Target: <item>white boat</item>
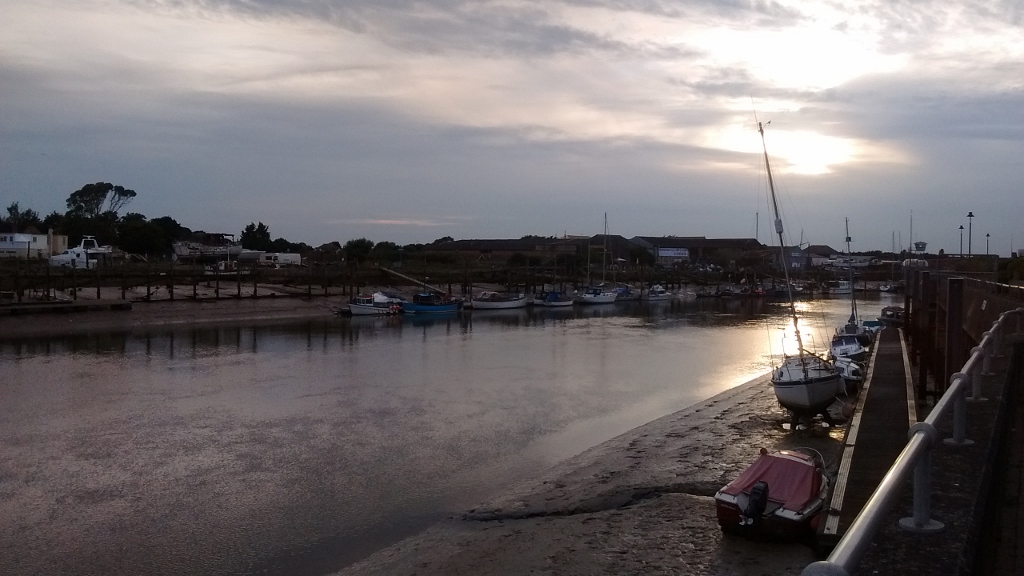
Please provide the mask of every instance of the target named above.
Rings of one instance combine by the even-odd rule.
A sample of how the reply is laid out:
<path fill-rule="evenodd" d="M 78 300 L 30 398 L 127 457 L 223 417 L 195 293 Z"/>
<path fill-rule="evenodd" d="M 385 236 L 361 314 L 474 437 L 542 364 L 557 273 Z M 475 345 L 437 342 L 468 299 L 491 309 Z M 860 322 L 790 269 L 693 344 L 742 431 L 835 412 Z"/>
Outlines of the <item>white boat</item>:
<path fill-rule="evenodd" d="M 597 287 L 589 287 L 580 292 L 575 292 L 573 298 L 575 302 L 586 305 L 595 304 L 605 304 L 614 303 L 618 295 L 616 291 L 606 289 L 599 286 Z"/>
<path fill-rule="evenodd" d="M 822 414 L 826 421 L 831 421 L 827 408 L 835 401 L 836 394 L 845 391 L 845 383 L 831 362 L 804 349 L 791 285 L 787 266 L 783 265 L 790 311 L 797 340 L 797 354 L 793 356 L 784 355 L 782 364 L 772 371 L 771 381 L 776 397 L 780 404 L 790 412 L 793 428 L 801 417 Z M 783 237 L 783 224 L 779 213 L 764 135 L 763 126 L 759 121 L 758 130 L 762 140 L 765 164 L 775 221 L 775 229 L 778 236 L 782 263 L 786 262 L 786 244 Z"/>
<path fill-rule="evenodd" d="M 660 301 L 667 300 L 670 294 L 668 292 L 661 284 L 654 284 L 647 292 L 643 293 L 642 298 L 643 300 L 652 301 Z"/>
<path fill-rule="evenodd" d="M 378 291 L 370 295 L 363 294 L 353 297 L 349 303 L 349 310 L 354 315 L 379 315 L 398 314 L 402 309 L 402 301 L 404 300 L 396 295 Z"/>
<path fill-rule="evenodd" d="M 213 262 L 221 260 L 238 260 L 244 251 L 241 243 L 237 242 L 233 234 L 215 233 L 197 233 L 189 240 L 179 241 L 172 243 L 172 257 L 174 261 L 196 262 L 200 263 Z"/>
<path fill-rule="evenodd" d="M 842 376 L 845 383 L 847 395 L 858 391 L 866 375 L 866 368 L 863 363 L 847 358 L 836 358 L 833 362 L 837 371 Z"/>
<path fill-rule="evenodd" d="M 826 283 L 826 289 L 830 295 L 844 295 L 851 294 L 853 291 L 851 282 L 844 280 L 831 280 Z"/>
<path fill-rule="evenodd" d="M 49 261 L 50 266 L 86 269 L 92 269 L 102 264 L 111 264 L 113 250 L 111 246 L 100 246 L 94 236 L 85 235 L 78 246 L 71 248 L 59 254 L 50 256 Z"/>
<path fill-rule="evenodd" d="M 491 291 L 484 291 L 475 296 L 471 296 L 467 306 L 475 310 L 490 309 L 508 309 L 521 308 L 526 306 L 528 300 L 526 295 L 522 293 L 502 293 Z"/>
<path fill-rule="evenodd" d="M 865 361 L 868 351 L 855 334 L 838 333 L 833 336 L 830 346 L 830 351 L 833 358 L 845 358 L 857 361 Z"/>

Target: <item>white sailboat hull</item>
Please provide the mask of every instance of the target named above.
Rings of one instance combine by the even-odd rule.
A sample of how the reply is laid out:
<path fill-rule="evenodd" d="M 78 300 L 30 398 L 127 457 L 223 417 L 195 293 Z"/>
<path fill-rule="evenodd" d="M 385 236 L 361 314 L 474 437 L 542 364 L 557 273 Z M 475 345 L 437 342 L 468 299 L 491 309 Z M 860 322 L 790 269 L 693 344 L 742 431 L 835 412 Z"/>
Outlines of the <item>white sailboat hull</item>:
<path fill-rule="evenodd" d="M 809 413 L 823 410 L 833 403 L 837 394 L 845 393 L 845 383 L 841 375 L 826 363 L 815 357 L 792 357 L 786 359 L 784 363 L 773 372 L 772 381 L 773 389 L 780 404 L 791 411 Z"/>

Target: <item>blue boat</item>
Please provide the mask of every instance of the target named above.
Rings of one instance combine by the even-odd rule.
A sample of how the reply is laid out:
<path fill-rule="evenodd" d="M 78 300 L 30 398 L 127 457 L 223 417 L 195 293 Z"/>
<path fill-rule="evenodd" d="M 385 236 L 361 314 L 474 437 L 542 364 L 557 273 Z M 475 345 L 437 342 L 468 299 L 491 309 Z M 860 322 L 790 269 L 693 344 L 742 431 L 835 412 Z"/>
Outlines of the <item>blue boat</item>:
<path fill-rule="evenodd" d="M 451 296 L 437 293 L 421 293 L 413 296 L 412 301 L 406 301 L 402 303 L 402 308 L 403 312 L 413 314 L 446 313 L 454 312 L 461 309 L 463 305 L 462 301 Z"/>

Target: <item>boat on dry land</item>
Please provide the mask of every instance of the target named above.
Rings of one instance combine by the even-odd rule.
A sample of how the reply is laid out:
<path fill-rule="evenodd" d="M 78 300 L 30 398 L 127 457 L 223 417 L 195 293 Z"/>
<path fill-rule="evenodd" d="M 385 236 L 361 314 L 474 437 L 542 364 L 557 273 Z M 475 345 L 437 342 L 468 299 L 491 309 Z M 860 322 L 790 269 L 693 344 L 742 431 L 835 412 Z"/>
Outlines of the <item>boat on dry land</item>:
<path fill-rule="evenodd" d="M 832 363 L 804 348 L 788 268 L 783 266 L 784 276 L 790 312 L 797 342 L 796 355 L 784 355 L 782 364 L 772 371 L 771 381 L 776 397 L 780 404 L 790 412 L 792 427 L 794 430 L 801 417 L 813 417 L 819 413 L 830 423 L 828 408 L 835 400 L 838 393 L 845 393 L 845 382 Z M 779 212 L 764 135 L 763 124 L 757 123 L 764 150 L 764 159 L 775 222 L 775 228 L 779 241 L 781 262 L 787 262 L 782 220 Z"/>
<path fill-rule="evenodd" d="M 722 530 L 726 533 L 791 540 L 813 535 L 816 531 L 820 512 L 828 495 L 829 483 L 821 455 L 815 451 L 780 450 L 770 453 L 762 447 L 759 458 L 735 479 L 716 493 L 715 498 L 717 519 Z"/>

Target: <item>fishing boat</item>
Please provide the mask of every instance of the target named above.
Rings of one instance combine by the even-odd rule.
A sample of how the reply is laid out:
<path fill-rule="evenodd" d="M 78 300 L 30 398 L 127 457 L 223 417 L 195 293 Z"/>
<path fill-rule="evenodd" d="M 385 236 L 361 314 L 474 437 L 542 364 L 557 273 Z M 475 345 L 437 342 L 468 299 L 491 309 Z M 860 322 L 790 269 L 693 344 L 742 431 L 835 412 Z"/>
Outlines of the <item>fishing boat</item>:
<path fill-rule="evenodd" d="M 835 400 L 836 394 L 845 390 L 844 381 L 831 362 L 809 351 L 804 348 L 788 270 L 782 221 L 779 212 L 764 135 L 763 125 L 759 121 L 758 128 L 762 141 L 766 171 L 775 219 L 775 228 L 779 241 L 781 259 L 789 305 L 797 342 L 796 356 L 784 354 L 781 365 L 773 369 L 771 379 L 774 392 L 779 403 L 790 412 L 793 429 L 801 417 L 822 414 L 826 421 L 831 421 L 827 409 Z"/>
<path fill-rule="evenodd" d="M 372 294 L 362 294 L 354 296 L 350 301 L 348 306 L 349 310 L 352 315 L 380 315 L 397 314 L 402 311 L 402 307 L 403 299 L 395 294 L 379 291 Z"/>
<path fill-rule="evenodd" d="M 556 291 L 547 291 L 535 295 L 534 304 L 539 306 L 559 308 L 570 307 L 574 304 L 573 298 L 565 293 Z"/>
<path fill-rule="evenodd" d="M 412 301 L 404 301 L 402 304 L 402 311 L 406 313 L 415 314 L 448 313 L 457 311 L 461 309 L 463 305 L 462 300 L 457 299 L 448 294 L 444 294 L 433 292 L 426 292 L 414 295 Z"/>
<path fill-rule="evenodd" d="M 770 453 L 762 447 L 759 458 L 735 479 L 715 494 L 716 514 L 721 529 L 726 533 L 792 539 L 813 535 L 817 529 L 818 519 L 828 493 L 829 483 L 821 455 L 815 451 L 780 450 Z"/>
<path fill-rule="evenodd" d="M 471 296 L 468 306 L 475 310 L 492 309 L 512 309 L 525 307 L 527 303 L 527 298 L 525 294 L 521 293 L 505 293 L 490 291 L 484 291 L 475 296 Z"/>

